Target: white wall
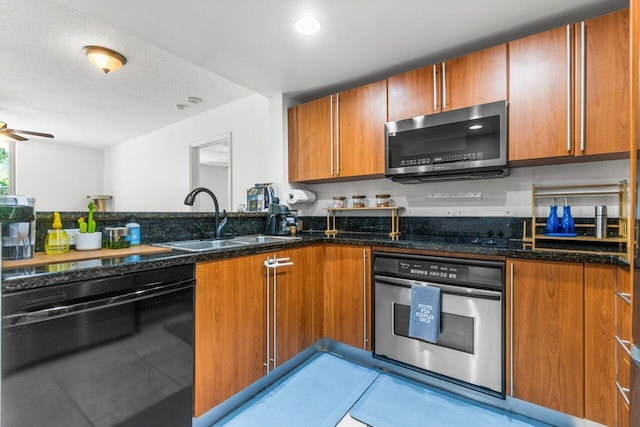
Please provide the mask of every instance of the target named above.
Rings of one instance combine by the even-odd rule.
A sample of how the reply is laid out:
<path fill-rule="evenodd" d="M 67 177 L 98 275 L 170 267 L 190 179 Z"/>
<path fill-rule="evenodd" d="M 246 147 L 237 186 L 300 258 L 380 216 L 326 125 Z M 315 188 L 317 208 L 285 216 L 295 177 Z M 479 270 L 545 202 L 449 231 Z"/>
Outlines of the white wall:
<path fill-rule="evenodd" d="M 368 206 L 375 206 L 375 194 L 390 194 L 395 205 L 404 207 L 400 214 L 415 216 L 510 216 L 527 217 L 531 215 L 532 199 L 532 185 L 544 186 L 599 184 L 614 184 L 623 179 L 629 180 L 629 160 L 616 160 L 562 165 L 516 168 L 512 168 L 510 176 L 504 178 L 473 181 L 461 181 L 417 184 L 398 184 L 386 179 L 308 185 L 304 187 L 316 193 L 318 199 L 312 204 L 295 204 L 292 209 L 301 209 L 303 215 L 326 216 L 326 207 L 331 205 L 333 196 L 346 196 L 350 205 L 352 195 L 367 195 Z M 617 200 L 615 196 L 589 198 L 579 197 L 569 199 L 573 217 L 593 217 L 595 204 L 604 204 L 608 206 L 609 217 L 618 216 Z M 535 215 L 541 217 L 547 217 L 549 200 L 543 200 Z M 480 198 L 470 198 L 458 197 L 462 193 L 480 193 Z M 361 215 L 372 215 L 371 211 L 363 211 Z M 556 200 L 557 205 L 563 205 L 565 200 Z M 557 211 L 562 215 L 562 207 Z"/>
<path fill-rule="evenodd" d="M 189 145 L 227 132 L 231 132 L 232 209 L 236 208 L 238 204 L 246 202 L 246 189 L 257 182 L 275 181 L 282 172 L 269 167 L 270 152 L 268 144 L 269 99 L 255 94 L 229 104 L 213 109 L 158 130 L 122 143 L 105 151 L 105 191 L 114 195 L 114 210 L 125 211 L 186 211 L 190 209 L 182 203 L 189 190 Z"/>
<path fill-rule="evenodd" d="M 16 143 L 16 193 L 36 198 L 36 211 L 83 211 L 87 209 L 87 195 L 104 194 L 103 177 L 104 164 L 103 150 L 81 148 L 43 141 L 30 140 Z"/>

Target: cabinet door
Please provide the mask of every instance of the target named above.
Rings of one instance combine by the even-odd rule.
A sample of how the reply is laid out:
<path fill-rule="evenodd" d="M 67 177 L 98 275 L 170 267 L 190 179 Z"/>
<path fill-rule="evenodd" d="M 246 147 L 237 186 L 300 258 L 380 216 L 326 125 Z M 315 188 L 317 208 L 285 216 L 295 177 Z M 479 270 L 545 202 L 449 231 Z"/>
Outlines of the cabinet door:
<path fill-rule="evenodd" d="M 384 124 L 387 118 L 387 99 L 386 80 L 384 80 L 339 93 L 338 98 L 339 125 L 337 147 L 337 157 L 338 177 L 351 177 L 384 174 Z"/>
<path fill-rule="evenodd" d="M 387 78 L 388 92 L 388 121 L 396 121 L 424 115 L 432 114 L 440 111 L 440 102 L 439 98 L 440 88 L 440 65 L 432 65 Z"/>
<path fill-rule="evenodd" d="M 580 118 L 576 117 L 577 128 L 576 133 L 576 155 L 590 155 L 629 152 L 630 109 L 625 107 L 629 102 L 629 50 L 629 11 L 627 9 L 585 21 L 584 25 L 585 39 L 585 98 L 582 102 L 584 110 L 584 135 L 580 127 Z M 579 103 L 581 92 L 577 83 L 576 95 Z M 578 82 L 582 78 L 582 74 L 577 75 Z M 576 111 L 579 111 L 580 105 L 576 105 Z"/>
<path fill-rule="evenodd" d="M 196 269 L 195 316 L 195 337 L 194 416 L 199 416 L 264 375 L 265 350 L 266 346 L 264 325 L 265 319 L 264 270 L 260 267 L 265 255 L 242 257 L 197 264 Z"/>
<path fill-rule="evenodd" d="M 571 118 L 568 112 L 571 102 L 571 29 L 567 26 L 526 37 L 509 43 L 509 140 L 508 153 L 510 161 L 526 160 L 557 157 L 573 155 L 573 145 L 571 131 Z"/>
<path fill-rule="evenodd" d="M 585 308 L 585 397 L 585 418 L 609 426 L 615 425 L 615 397 L 616 393 L 615 356 L 615 310 L 614 301 L 617 275 L 615 266 L 599 264 L 586 264 L 584 280 Z"/>
<path fill-rule="evenodd" d="M 297 127 L 296 142 L 289 138 L 289 144 L 297 142 L 296 149 L 296 181 L 308 181 L 331 178 L 333 173 L 332 157 L 334 156 L 332 145 L 332 97 L 329 96 L 302 104 L 297 106 Z"/>
<path fill-rule="evenodd" d="M 289 258 L 294 265 L 278 268 L 276 275 L 277 284 L 275 297 L 276 304 L 275 343 L 277 364 L 280 365 L 321 338 L 322 294 L 322 246 L 293 249 L 286 251 L 280 251 L 276 254 L 277 258 Z M 273 280 L 272 274 L 269 281 Z"/>
<path fill-rule="evenodd" d="M 296 182 L 299 180 L 298 175 L 298 138 L 298 131 L 297 114 L 298 110 L 296 106 L 288 109 L 287 114 L 288 148 L 288 178 L 289 182 Z"/>
<path fill-rule="evenodd" d="M 509 315 L 513 346 L 511 350 L 512 378 L 511 396 L 582 418 L 584 417 L 584 331 L 583 265 L 574 263 L 509 260 L 511 271 L 509 287 L 509 300 L 513 301 Z"/>
<path fill-rule="evenodd" d="M 445 72 L 442 78 L 443 82 L 442 99 L 442 111 L 451 110 L 507 99 L 507 45 L 503 44 L 445 62 Z"/>
<path fill-rule="evenodd" d="M 332 245 L 325 245 L 325 284 L 324 291 L 325 303 L 324 334 L 328 337 L 343 343 L 367 350 L 371 350 L 371 299 L 370 266 L 371 251 L 369 246 Z"/>

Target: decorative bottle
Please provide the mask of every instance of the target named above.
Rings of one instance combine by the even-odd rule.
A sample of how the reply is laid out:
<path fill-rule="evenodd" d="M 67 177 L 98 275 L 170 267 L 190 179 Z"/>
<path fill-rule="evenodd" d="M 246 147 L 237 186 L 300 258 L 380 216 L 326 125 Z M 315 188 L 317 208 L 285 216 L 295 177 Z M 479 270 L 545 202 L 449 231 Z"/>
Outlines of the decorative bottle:
<path fill-rule="evenodd" d="M 575 225 L 570 211 L 570 207 L 566 198 L 565 199 L 565 204 L 563 208 L 563 214 L 560 225 L 560 231 L 563 233 L 575 233 Z"/>
<path fill-rule="evenodd" d="M 45 251 L 47 255 L 54 254 L 60 254 L 69 252 L 69 241 L 68 236 L 62 226 L 60 215 L 58 212 L 54 212 L 54 221 L 52 225 L 52 229 L 48 231 L 45 241 Z"/>
<path fill-rule="evenodd" d="M 545 230 L 544 234 L 549 234 L 558 233 L 560 225 L 560 221 L 557 214 L 557 207 L 555 204 L 555 200 L 554 198 L 551 206 L 550 207 L 550 211 L 546 223 Z"/>

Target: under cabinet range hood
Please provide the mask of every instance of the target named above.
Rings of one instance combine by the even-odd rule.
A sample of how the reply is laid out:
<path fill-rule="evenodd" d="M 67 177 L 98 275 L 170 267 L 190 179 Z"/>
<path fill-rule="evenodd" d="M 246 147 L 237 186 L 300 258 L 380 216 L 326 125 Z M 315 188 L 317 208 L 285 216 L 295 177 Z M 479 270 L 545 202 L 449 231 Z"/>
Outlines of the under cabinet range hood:
<path fill-rule="evenodd" d="M 486 104 L 398 121 L 385 123 L 385 176 L 399 183 L 413 183 L 470 179 L 480 179 L 504 177 L 509 174 L 507 159 L 507 101 L 500 101 Z"/>

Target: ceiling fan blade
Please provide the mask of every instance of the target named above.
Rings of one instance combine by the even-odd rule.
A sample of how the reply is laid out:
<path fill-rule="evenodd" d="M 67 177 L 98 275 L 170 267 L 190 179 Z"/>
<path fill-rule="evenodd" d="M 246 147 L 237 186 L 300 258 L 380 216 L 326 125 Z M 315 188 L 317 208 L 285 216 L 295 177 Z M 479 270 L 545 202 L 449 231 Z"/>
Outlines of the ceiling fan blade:
<path fill-rule="evenodd" d="M 54 138 L 55 137 L 51 134 L 36 132 L 23 130 L 13 129 L 6 129 L 6 131 L 16 133 L 24 134 L 42 137 L 50 138 Z"/>
<path fill-rule="evenodd" d="M 24 141 L 28 140 L 28 139 L 21 136 L 17 135 L 5 130 L 1 130 L 3 131 L 0 131 L 0 135 L 5 135 L 8 137 L 18 141 Z"/>

